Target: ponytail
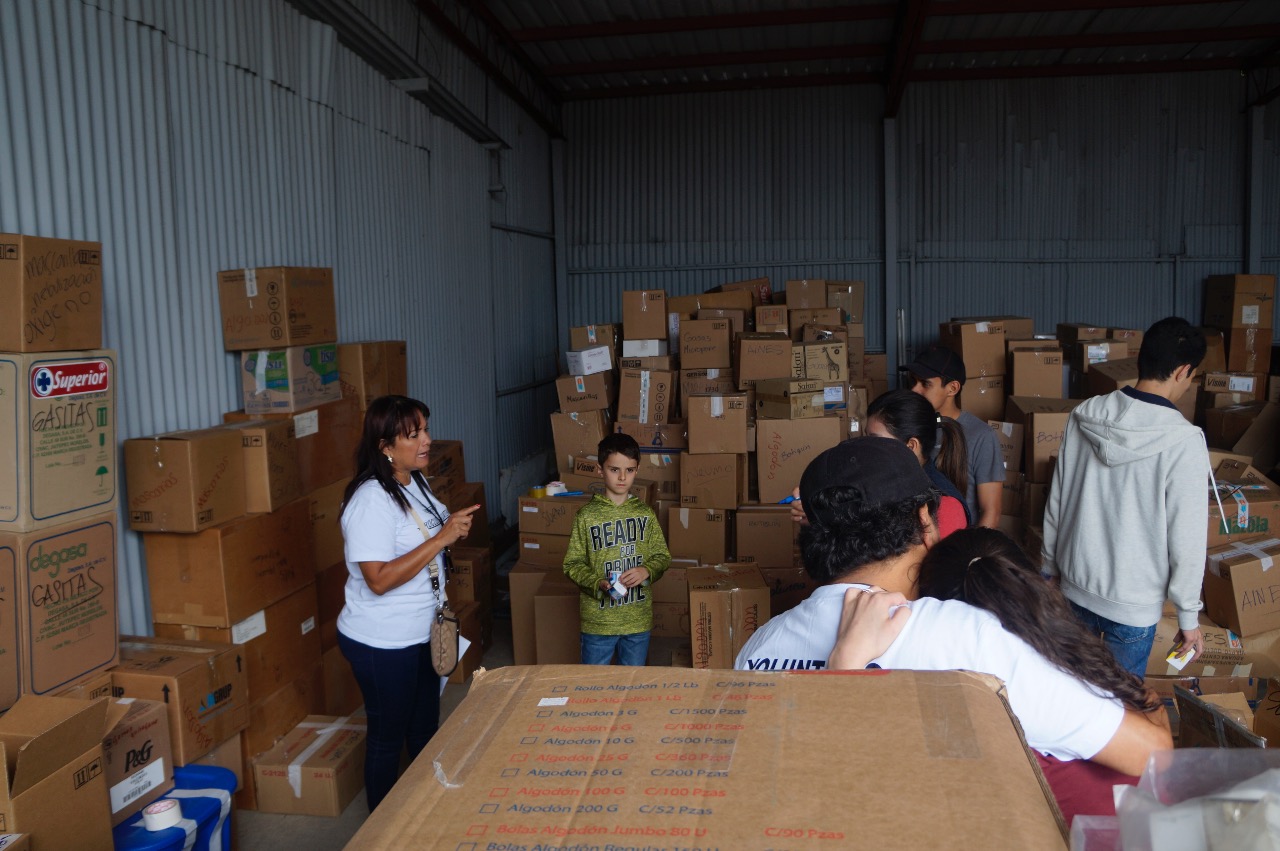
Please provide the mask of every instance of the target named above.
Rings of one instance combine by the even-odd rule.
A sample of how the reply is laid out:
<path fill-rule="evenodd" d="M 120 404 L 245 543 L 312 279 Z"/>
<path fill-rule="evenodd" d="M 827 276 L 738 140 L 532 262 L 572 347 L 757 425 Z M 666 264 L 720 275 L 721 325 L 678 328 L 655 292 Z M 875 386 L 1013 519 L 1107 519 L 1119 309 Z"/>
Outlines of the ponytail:
<path fill-rule="evenodd" d="M 967 492 L 968 480 L 968 457 L 966 441 L 962 427 L 954 419 L 938 416 L 938 422 L 941 433 L 941 441 L 935 463 L 938 470 L 957 487 L 962 494 Z"/>

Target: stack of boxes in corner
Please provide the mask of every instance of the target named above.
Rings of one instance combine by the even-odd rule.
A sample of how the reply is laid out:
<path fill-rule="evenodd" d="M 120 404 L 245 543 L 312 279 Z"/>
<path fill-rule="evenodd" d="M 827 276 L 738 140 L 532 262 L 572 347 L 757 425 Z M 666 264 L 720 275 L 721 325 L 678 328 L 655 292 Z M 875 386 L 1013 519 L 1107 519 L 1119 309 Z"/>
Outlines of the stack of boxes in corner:
<path fill-rule="evenodd" d="M 866 402 L 885 387 L 884 356 L 865 354 L 862 281 L 788 280 L 784 300 L 775 299 L 768 278 L 724 284 L 707 293 L 670 297 L 663 291 L 624 291 L 621 324 L 572 327 L 566 373 L 558 381 L 560 412 L 551 415 L 558 472 L 572 496 L 523 497 L 520 501 L 520 561 L 510 575 L 516 664 L 578 662 L 578 591 L 560 572 L 575 514 L 591 494 L 603 492 L 595 454 L 599 439 L 614 430 L 632 435 L 641 446 L 640 468 L 632 493 L 655 508 L 674 563 L 653 589 L 655 639 L 650 661 L 666 664 L 663 647 L 671 648 L 671 665 L 731 668 L 737 652 L 760 623 L 802 601 L 812 586 L 798 559 L 789 507 L 778 503 L 790 495 L 807 463 L 821 451 L 864 430 Z"/>

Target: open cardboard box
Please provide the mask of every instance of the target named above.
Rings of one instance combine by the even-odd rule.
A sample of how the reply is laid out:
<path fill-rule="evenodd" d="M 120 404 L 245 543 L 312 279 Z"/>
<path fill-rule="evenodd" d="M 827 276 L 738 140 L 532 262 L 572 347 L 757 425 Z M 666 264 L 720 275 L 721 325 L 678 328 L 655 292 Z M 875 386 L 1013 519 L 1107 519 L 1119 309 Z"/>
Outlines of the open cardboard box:
<path fill-rule="evenodd" d="M 897 848 L 1066 849 L 1063 822 L 996 679 L 967 672 L 876 671 L 820 674 L 706 671 L 666 667 L 596 669 L 585 666 L 503 667 L 476 675 L 467 696 L 351 842 L 359 849 L 592 847 L 717 848 Z M 923 799 L 936 803 L 923 819 L 918 808 Z"/>

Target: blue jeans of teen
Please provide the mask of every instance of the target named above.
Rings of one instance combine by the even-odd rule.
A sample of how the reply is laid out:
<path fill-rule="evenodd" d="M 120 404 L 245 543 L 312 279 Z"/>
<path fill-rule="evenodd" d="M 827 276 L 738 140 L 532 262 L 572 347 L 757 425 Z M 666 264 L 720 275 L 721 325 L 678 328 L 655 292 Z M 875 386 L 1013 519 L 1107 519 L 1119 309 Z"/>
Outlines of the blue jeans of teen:
<path fill-rule="evenodd" d="M 647 661 L 647 654 L 650 641 L 650 632 L 645 632 L 622 635 L 601 635 L 582 633 L 580 646 L 582 663 L 589 665 L 610 665 L 616 648 L 620 666 L 644 666 Z"/>
<path fill-rule="evenodd" d="M 1153 645 L 1157 626 L 1137 627 L 1121 624 L 1101 616 L 1072 602 L 1071 607 L 1075 614 L 1091 633 L 1100 634 L 1122 668 L 1134 674 L 1140 678 L 1144 677 L 1148 659 Z"/>
<path fill-rule="evenodd" d="M 407 748 L 410 761 L 417 756 L 438 729 L 440 704 L 440 679 L 432 665 L 427 643 L 399 649 L 375 648 L 356 641 L 339 632 L 338 641 L 341 651 L 350 664 L 364 698 L 367 717 L 367 743 L 365 763 L 365 780 L 368 805 L 372 813 L 398 779 L 401 750 Z"/>

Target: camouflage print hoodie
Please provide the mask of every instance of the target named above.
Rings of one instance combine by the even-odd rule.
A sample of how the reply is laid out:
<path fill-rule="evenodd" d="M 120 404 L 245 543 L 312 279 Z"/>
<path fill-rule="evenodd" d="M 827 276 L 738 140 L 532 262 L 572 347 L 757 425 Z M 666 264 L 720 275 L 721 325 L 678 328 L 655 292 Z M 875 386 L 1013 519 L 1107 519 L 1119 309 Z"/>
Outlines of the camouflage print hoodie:
<path fill-rule="evenodd" d="M 650 585 L 658 580 L 669 565 L 671 557 L 656 516 L 649 506 L 632 495 L 621 505 L 616 505 L 605 496 L 596 494 L 576 515 L 567 553 L 563 565 L 564 572 L 580 589 L 581 632 L 589 634 L 604 635 L 623 635 L 649 631 L 652 626 L 652 603 Z M 598 589 L 600 579 L 610 578 L 639 565 L 649 570 L 649 581 L 632 589 L 624 600 L 614 600 L 609 592 Z"/>

